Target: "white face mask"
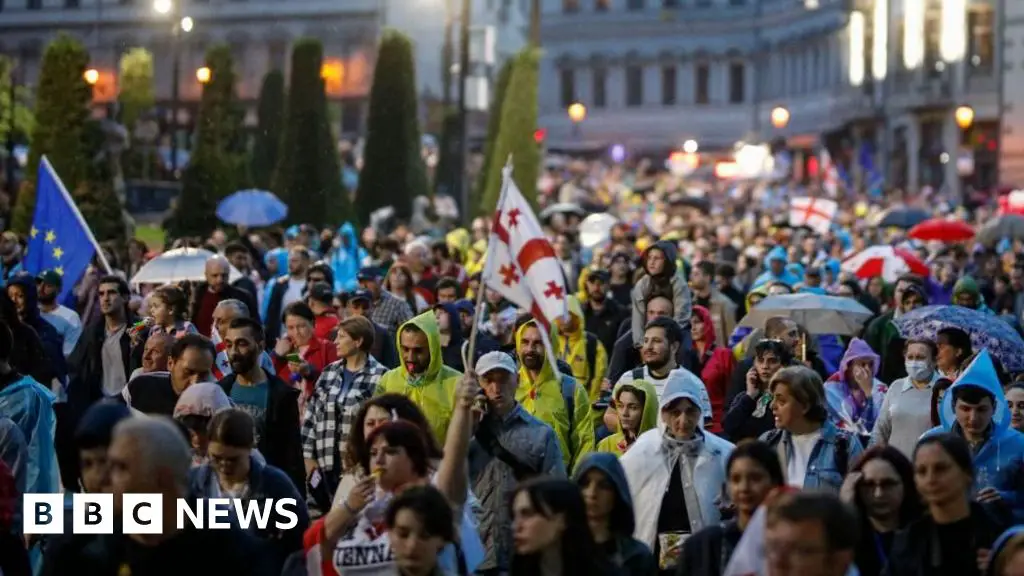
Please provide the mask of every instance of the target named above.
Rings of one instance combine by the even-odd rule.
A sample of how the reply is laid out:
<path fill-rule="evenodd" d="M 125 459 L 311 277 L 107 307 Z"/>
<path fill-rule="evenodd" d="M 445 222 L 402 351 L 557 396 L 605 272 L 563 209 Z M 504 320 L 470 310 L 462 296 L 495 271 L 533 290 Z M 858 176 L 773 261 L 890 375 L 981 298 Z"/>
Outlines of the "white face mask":
<path fill-rule="evenodd" d="M 927 361 L 915 360 L 909 360 L 905 362 L 905 368 L 910 378 L 916 381 L 924 381 L 930 379 L 934 370 L 932 366 Z"/>

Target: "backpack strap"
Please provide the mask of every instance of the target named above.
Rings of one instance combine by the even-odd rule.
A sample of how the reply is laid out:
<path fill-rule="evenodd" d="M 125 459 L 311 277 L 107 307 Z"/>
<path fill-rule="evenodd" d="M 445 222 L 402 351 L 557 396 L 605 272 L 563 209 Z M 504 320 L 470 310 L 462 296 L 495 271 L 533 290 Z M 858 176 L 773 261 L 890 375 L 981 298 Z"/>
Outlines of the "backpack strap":
<path fill-rule="evenodd" d="M 848 471 L 849 463 L 849 438 L 841 432 L 836 436 L 836 464 L 839 472 L 845 477 Z"/>
<path fill-rule="evenodd" d="M 569 374 L 561 374 L 561 390 L 568 416 L 570 432 L 574 426 L 575 393 L 576 379 Z"/>
<path fill-rule="evenodd" d="M 644 380 L 644 370 L 643 365 L 639 367 L 635 368 L 631 371 L 631 373 L 633 380 Z"/>
<path fill-rule="evenodd" d="M 596 360 L 598 345 L 598 341 L 597 336 L 589 332 L 585 332 L 586 344 L 586 358 L 588 370 L 587 378 L 591 380 L 595 377 Z M 588 381 L 584 386 L 590 385 Z"/>

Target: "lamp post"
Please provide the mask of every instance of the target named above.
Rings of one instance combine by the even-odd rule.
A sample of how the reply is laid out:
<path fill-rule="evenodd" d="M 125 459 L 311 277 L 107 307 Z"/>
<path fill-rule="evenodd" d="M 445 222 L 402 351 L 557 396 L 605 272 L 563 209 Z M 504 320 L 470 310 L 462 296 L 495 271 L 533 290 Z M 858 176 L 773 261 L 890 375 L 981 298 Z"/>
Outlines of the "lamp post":
<path fill-rule="evenodd" d="M 955 120 L 960 129 L 966 131 L 972 126 L 975 116 L 975 112 L 972 107 L 964 105 L 965 106 L 960 106 L 956 109 L 954 114 Z"/>
<path fill-rule="evenodd" d="M 568 115 L 573 124 L 573 130 L 574 136 L 579 137 L 579 126 L 586 118 L 587 114 L 587 110 L 586 106 L 579 102 L 575 102 L 569 106 L 567 110 Z"/>
<path fill-rule="evenodd" d="M 204 66 L 196 69 L 196 77 L 197 81 L 204 85 L 210 82 L 212 75 L 211 68 Z"/>
<path fill-rule="evenodd" d="M 177 144 L 179 102 L 180 98 L 180 37 L 183 32 L 188 33 L 193 29 L 194 23 L 193 19 L 189 17 L 180 17 L 180 5 L 173 0 L 154 0 L 153 8 L 156 13 L 163 16 L 170 15 L 172 22 L 172 74 L 171 97 L 171 114 L 170 125 L 171 141 L 170 156 L 172 177 L 177 174 L 178 164 L 178 142 Z"/>
<path fill-rule="evenodd" d="M 788 125 L 790 118 L 790 113 L 788 109 L 779 105 L 771 111 L 771 122 L 774 128 L 779 130 L 783 129 Z"/>
<path fill-rule="evenodd" d="M 83 79 L 91 86 L 95 86 L 99 80 L 100 74 L 98 70 L 94 68 L 90 68 L 85 71 L 83 75 Z"/>

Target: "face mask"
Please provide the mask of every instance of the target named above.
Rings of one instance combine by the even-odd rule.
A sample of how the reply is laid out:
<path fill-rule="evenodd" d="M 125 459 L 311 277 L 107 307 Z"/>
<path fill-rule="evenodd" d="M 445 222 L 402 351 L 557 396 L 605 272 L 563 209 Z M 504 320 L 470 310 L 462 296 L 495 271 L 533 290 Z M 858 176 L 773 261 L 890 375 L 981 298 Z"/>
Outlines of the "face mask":
<path fill-rule="evenodd" d="M 905 361 L 905 368 L 907 373 L 913 380 L 922 381 L 929 379 L 932 374 L 933 369 L 927 361 Z"/>

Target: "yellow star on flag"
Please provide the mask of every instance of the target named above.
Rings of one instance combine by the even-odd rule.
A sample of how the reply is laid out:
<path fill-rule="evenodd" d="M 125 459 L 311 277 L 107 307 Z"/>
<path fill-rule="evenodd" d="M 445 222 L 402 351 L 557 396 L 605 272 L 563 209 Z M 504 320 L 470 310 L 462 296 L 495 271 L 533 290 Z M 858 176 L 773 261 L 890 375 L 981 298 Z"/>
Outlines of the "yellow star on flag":
<path fill-rule="evenodd" d="M 53 230 L 48 230 L 45 237 L 45 242 L 49 243 L 53 243 L 56 239 L 56 236 Z"/>
<path fill-rule="evenodd" d="M 35 238 L 38 235 L 39 231 L 36 227 L 33 226 L 30 230 L 30 234 L 31 238 Z"/>
<path fill-rule="evenodd" d="M 59 266 L 54 269 L 59 275 L 63 276 L 64 274 L 64 270 L 62 266 Z"/>
<path fill-rule="evenodd" d="M 59 246 L 53 249 L 53 257 L 59 260 L 62 256 L 64 252 Z"/>

